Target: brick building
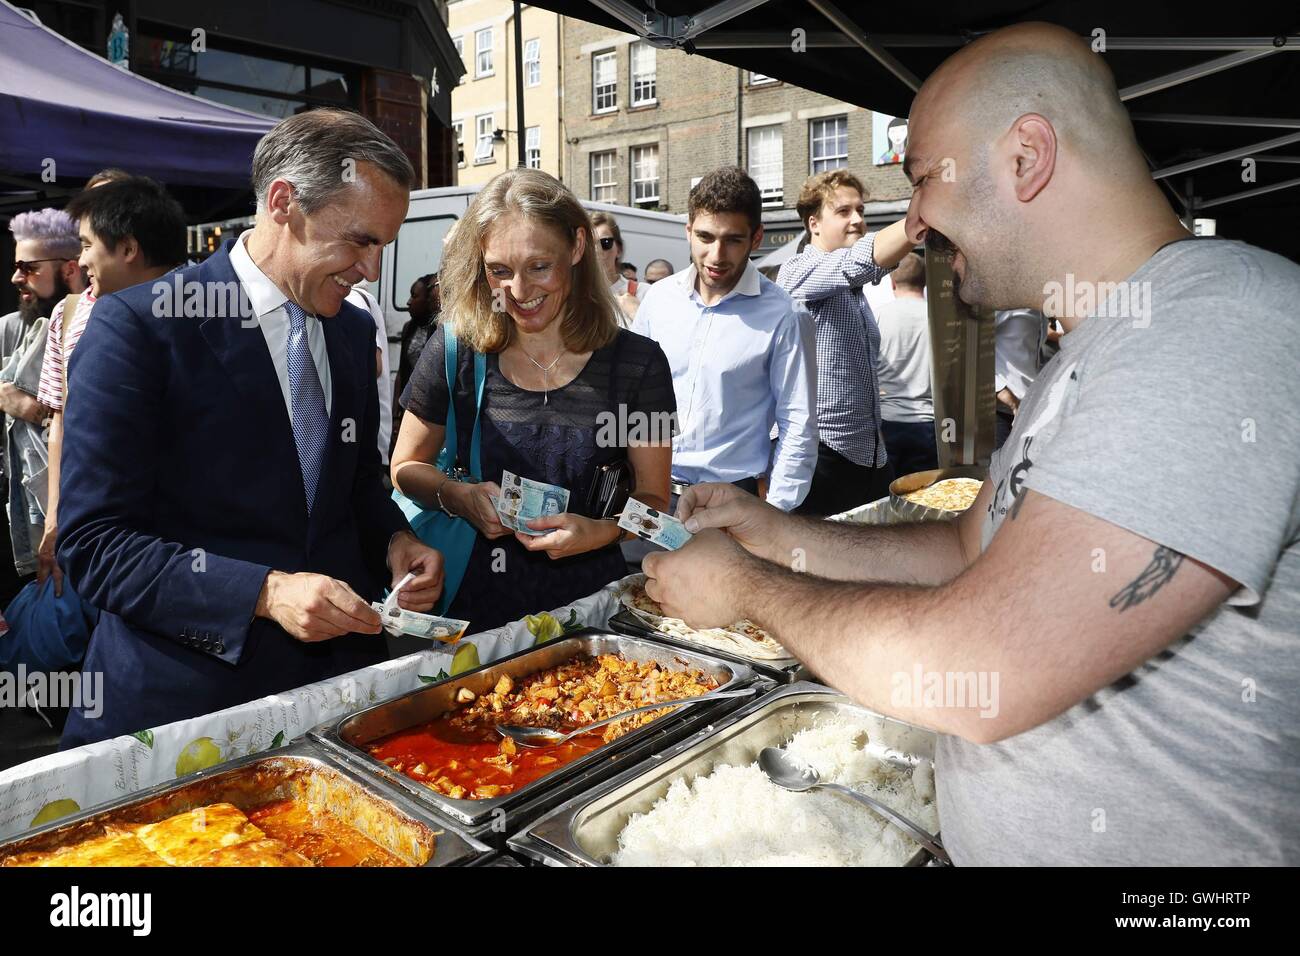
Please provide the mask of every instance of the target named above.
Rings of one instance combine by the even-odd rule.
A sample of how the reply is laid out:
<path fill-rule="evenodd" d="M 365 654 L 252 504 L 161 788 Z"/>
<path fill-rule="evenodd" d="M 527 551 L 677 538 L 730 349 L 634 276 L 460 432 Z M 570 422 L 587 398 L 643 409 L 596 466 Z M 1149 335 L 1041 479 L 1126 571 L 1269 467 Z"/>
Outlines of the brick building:
<path fill-rule="evenodd" d="M 874 166 L 871 111 L 696 55 L 658 49 L 630 34 L 567 18 L 562 33 L 563 116 L 566 183 L 583 198 L 684 213 L 690 188 L 710 168 L 733 163 L 747 168 L 765 191 L 765 250 L 778 247 L 802 230 L 794 207 L 803 181 L 814 172 L 847 166 L 863 180 L 868 190 L 868 220 L 885 225 L 902 215 L 910 189 L 899 165 Z"/>

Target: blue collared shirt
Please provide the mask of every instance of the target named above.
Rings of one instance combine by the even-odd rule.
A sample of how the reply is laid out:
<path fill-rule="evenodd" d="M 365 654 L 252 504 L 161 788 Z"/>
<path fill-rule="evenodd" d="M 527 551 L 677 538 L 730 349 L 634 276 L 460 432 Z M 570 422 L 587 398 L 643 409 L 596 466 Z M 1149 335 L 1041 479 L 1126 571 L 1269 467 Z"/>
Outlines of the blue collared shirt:
<path fill-rule="evenodd" d="M 802 308 L 807 309 L 814 317 L 818 376 L 817 418 L 821 441 L 856 464 L 877 468 L 885 465 L 888 457 L 880 431 L 881 412 L 877 367 L 880 344 L 880 332 L 862 288 L 893 271 L 879 266 L 874 259 L 874 235 L 865 235 L 850 247 L 825 253 L 811 243 L 781 266 L 776 283 Z"/>
<path fill-rule="evenodd" d="M 817 452 L 815 341 L 811 317 L 795 308 L 789 296 L 759 273 L 751 260 L 734 289 L 714 305 L 705 305 L 695 288 L 696 270 L 693 265 L 650 286 L 638 310 L 632 329 L 659 342 L 670 363 L 676 397 L 679 431 L 673 442 L 672 476 L 684 482 L 718 481 L 731 482 L 768 473 L 767 501 L 787 511 L 801 504 L 811 485 Z M 773 424 L 779 429 L 774 452 L 771 440 Z"/>

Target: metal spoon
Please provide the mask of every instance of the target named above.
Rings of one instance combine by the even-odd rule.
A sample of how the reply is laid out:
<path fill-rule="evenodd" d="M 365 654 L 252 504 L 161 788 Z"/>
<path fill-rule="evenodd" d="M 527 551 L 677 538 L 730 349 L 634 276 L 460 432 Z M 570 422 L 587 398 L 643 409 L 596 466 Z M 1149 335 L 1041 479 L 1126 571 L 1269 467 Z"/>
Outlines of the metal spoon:
<path fill-rule="evenodd" d="M 498 725 L 496 729 L 504 737 L 510 738 L 520 745 L 529 748 L 551 746 L 563 743 L 574 737 L 640 712 L 714 701 L 721 699 L 751 696 L 756 692 L 756 688 L 751 687 L 732 691 L 719 691 L 697 696 L 646 705 L 624 711 L 620 714 L 584 725 L 568 733 L 563 733 L 549 728 L 512 725 Z"/>
<path fill-rule="evenodd" d="M 821 781 L 819 773 L 813 768 L 802 764 L 782 748 L 768 747 L 761 751 L 759 758 L 760 767 L 776 785 L 793 792 L 803 792 L 823 788 L 842 792 L 867 806 L 904 831 L 945 865 L 952 865 L 951 859 L 935 836 L 889 807 L 847 786 Z"/>

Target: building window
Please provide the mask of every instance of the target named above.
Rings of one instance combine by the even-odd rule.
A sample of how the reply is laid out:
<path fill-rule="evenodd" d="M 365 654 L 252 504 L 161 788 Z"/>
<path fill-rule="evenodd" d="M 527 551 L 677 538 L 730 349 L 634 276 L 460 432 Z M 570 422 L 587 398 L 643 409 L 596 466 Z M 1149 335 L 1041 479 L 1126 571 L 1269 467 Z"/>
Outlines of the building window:
<path fill-rule="evenodd" d="M 593 90 L 593 112 L 598 113 L 614 112 L 617 108 L 617 68 L 616 53 L 612 51 L 593 55 L 592 64 Z"/>
<path fill-rule="evenodd" d="M 526 41 L 524 52 L 524 69 L 526 87 L 536 87 L 541 85 L 540 40 L 535 38 Z"/>
<path fill-rule="evenodd" d="M 476 143 L 474 157 L 475 165 L 494 162 L 494 140 L 493 135 L 495 127 L 494 114 L 487 114 L 476 117 Z"/>
<path fill-rule="evenodd" d="M 493 57 L 493 28 L 489 28 L 482 30 L 476 31 L 475 36 L 476 61 L 475 66 L 475 78 L 489 76 L 494 74 Z"/>
<path fill-rule="evenodd" d="M 810 120 L 810 141 L 811 172 L 815 174 L 830 170 L 846 167 L 848 154 L 847 116 L 836 116 L 822 119 Z"/>
<path fill-rule="evenodd" d="M 539 126 L 526 127 L 526 164 L 529 169 L 541 169 L 541 139 Z"/>
<path fill-rule="evenodd" d="M 459 168 L 464 168 L 466 164 L 465 158 L 464 141 L 464 120 L 455 120 L 452 125 L 455 135 L 457 154 L 457 163 Z"/>
<path fill-rule="evenodd" d="M 632 44 L 630 48 L 631 80 L 631 106 L 636 107 L 656 104 L 656 63 L 655 48 L 648 43 L 641 41 Z"/>
<path fill-rule="evenodd" d="M 654 205 L 658 203 L 659 197 L 658 144 L 635 146 L 631 149 L 631 163 L 633 203 L 637 205 Z"/>
<path fill-rule="evenodd" d="M 782 129 L 780 124 L 749 128 L 748 133 L 748 171 L 759 187 L 764 206 L 781 206 L 783 201 L 783 161 L 782 150 L 783 144 Z"/>
<path fill-rule="evenodd" d="M 775 78 L 762 74 L 756 73 L 751 71 L 749 74 L 749 86 L 756 86 L 772 84 L 778 82 Z"/>
<path fill-rule="evenodd" d="M 592 201 L 611 202 L 616 201 L 616 151 L 593 152 L 590 157 L 591 175 L 591 197 Z"/>

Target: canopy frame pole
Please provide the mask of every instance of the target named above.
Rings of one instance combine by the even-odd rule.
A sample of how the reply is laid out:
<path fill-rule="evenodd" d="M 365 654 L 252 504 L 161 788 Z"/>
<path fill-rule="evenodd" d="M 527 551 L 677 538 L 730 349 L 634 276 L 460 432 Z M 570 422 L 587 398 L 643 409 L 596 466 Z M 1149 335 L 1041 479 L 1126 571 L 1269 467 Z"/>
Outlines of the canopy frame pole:
<path fill-rule="evenodd" d="M 1141 96 L 1160 91 L 1275 54 L 1279 48 L 1242 50 L 1180 70 L 1149 79 L 1124 88 L 1119 91 L 1121 101 L 1126 102 Z M 1112 48 L 1108 40 L 1107 49 Z"/>
<path fill-rule="evenodd" d="M 1300 131 L 1276 138 L 1252 144 L 1156 170 L 1152 174 L 1153 178 L 1158 180 L 1220 163 L 1250 156 L 1255 153 L 1262 152 L 1282 146 L 1300 142 Z"/>
<path fill-rule="evenodd" d="M 1272 117 L 1239 117 L 1222 115 L 1173 114 L 1151 113 L 1130 113 L 1130 118 L 1135 121 L 1169 123 L 1191 125 L 1207 125 L 1255 127 L 1292 128 L 1300 129 L 1300 118 Z"/>
<path fill-rule="evenodd" d="M 887 70 L 914 93 L 920 89 L 921 81 L 899 61 L 879 44 L 860 29 L 854 21 L 829 0 L 809 0 L 810 5 L 820 13 L 845 35 L 880 63 Z"/>
<path fill-rule="evenodd" d="M 1285 189 L 1300 186 L 1300 178 L 1294 178 L 1289 180 L 1250 189 L 1207 200 L 1197 202 L 1197 211 L 1212 207 Z"/>
<path fill-rule="evenodd" d="M 768 2 L 768 0 L 723 0 L 695 15 L 673 17 L 660 12 L 651 4 L 650 10 L 643 10 L 624 0 L 591 0 L 592 4 L 623 23 L 639 36 L 658 46 L 682 48 L 692 53 L 696 48 L 694 42 L 699 35 Z"/>

